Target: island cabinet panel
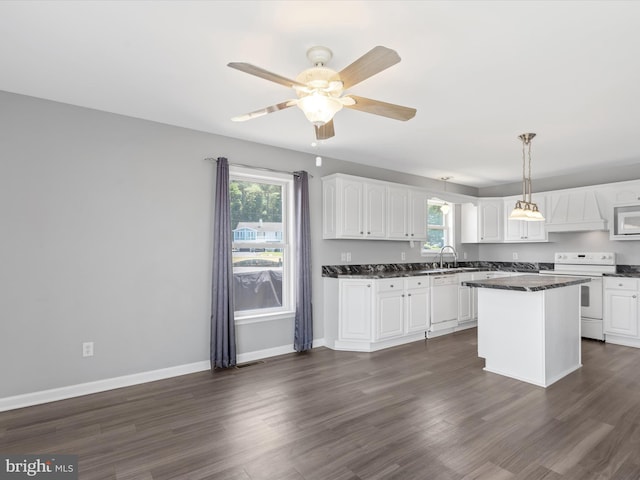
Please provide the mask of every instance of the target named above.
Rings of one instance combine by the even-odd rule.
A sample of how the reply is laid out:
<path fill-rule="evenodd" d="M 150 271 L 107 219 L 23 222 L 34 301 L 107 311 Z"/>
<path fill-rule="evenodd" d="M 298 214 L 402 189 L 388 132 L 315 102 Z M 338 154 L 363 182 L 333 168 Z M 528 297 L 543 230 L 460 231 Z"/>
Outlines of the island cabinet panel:
<path fill-rule="evenodd" d="M 478 355 L 485 359 L 485 370 L 544 387 L 548 386 L 581 367 L 580 310 L 580 284 L 589 281 L 584 279 L 551 277 L 544 279 L 536 275 L 517 275 L 519 276 L 464 282 L 464 284 L 478 288 Z"/>

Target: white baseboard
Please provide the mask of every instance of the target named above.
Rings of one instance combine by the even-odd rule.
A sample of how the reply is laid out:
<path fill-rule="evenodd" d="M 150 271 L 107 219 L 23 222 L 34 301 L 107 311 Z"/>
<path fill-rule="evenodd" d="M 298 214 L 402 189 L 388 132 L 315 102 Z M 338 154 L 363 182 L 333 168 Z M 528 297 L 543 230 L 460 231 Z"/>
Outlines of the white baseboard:
<path fill-rule="evenodd" d="M 293 344 L 260 350 L 237 355 L 237 363 L 240 364 L 276 356 L 295 352 Z M 313 348 L 325 346 L 325 342 L 324 338 L 313 340 Z"/>
<path fill-rule="evenodd" d="M 0 398 L 0 412 L 20 408 L 91 394 L 105 391 L 164 379 L 211 369 L 209 360 L 199 362 L 117 377 L 63 387 L 8 397 Z"/>
<path fill-rule="evenodd" d="M 129 386 L 135 385 L 208 370 L 210 369 L 210 360 L 155 370 L 90 382 L 13 396 L 0 398 L 0 412 L 86 395 Z M 293 352 L 293 345 L 288 345 L 237 355 L 237 363 L 243 363 Z M 324 338 L 312 341 L 314 348 L 324 346 Z"/>

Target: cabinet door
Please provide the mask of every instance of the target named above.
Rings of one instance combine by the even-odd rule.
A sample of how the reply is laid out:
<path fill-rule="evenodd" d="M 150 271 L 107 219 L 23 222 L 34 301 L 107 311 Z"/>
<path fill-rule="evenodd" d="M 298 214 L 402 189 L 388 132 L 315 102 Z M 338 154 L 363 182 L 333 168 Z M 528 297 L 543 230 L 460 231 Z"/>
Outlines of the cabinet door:
<path fill-rule="evenodd" d="M 385 292 L 377 294 L 376 309 L 376 326 L 375 339 L 378 340 L 400 336 L 404 334 L 404 311 L 405 295 L 403 290 L 399 291 L 395 291 Z"/>
<path fill-rule="evenodd" d="M 384 238 L 386 234 L 387 195 L 387 189 L 385 185 L 371 184 L 365 186 L 366 197 L 365 212 L 366 210 L 365 229 L 365 236 L 375 238 Z"/>
<path fill-rule="evenodd" d="M 484 200 L 479 203 L 478 209 L 479 231 L 479 242 L 502 242 L 502 223 L 503 219 L 502 215 L 503 207 L 503 200 Z"/>
<path fill-rule="evenodd" d="M 524 238 L 524 232 L 526 225 L 523 224 L 527 222 L 520 220 L 514 220 L 509 218 L 509 211 L 506 215 L 504 238 L 505 242 L 509 242 L 522 241 Z M 507 204 L 505 202 L 505 207 Z"/>
<path fill-rule="evenodd" d="M 407 321 L 407 333 L 427 330 L 429 325 L 429 315 L 430 311 L 429 306 L 429 288 L 423 288 L 421 289 L 411 289 L 407 291 L 406 303 L 407 307 L 406 315 Z"/>
<path fill-rule="evenodd" d="M 338 205 L 340 216 L 340 230 L 337 234 L 348 237 L 364 237 L 363 212 L 364 214 L 363 195 L 364 183 L 351 180 L 342 179 L 338 184 L 340 197 Z"/>
<path fill-rule="evenodd" d="M 410 203 L 409 240 L 427 240 L 427 228 L 428 196 L 425 192 L 411 190 L 409 195 Z"/>
<path fill-rule="evenodd" d="M 341 340 L 371 340 L 371 335 L 372 291 L 372 281 L 356 280 L 340 280 L 339 291 L 340 291 L 339 320 L 340 327 L 339 334 Z"/>
<path fill-rule="evenodd" d="M 408 239 L 409 235 L 408 229 L 409 217 L 409 191 L 405 188 L 388 188 L 388 213 L 387 217 L 388 233 L 388 238 L 403 239 Z"/>
<path fill-rule="evenodd" d="M 605 333 L 612 334 L 638 337 L 638 300 L 636 291 L 607 289 L 605 291 L 604 326 Z"/>
<path fill-rule="evenodd" d="M 473 290 L 469 287 L 464 286 L 460 286 L 458 292 L 458 322 L 467 322 L 473 320 Z"/>

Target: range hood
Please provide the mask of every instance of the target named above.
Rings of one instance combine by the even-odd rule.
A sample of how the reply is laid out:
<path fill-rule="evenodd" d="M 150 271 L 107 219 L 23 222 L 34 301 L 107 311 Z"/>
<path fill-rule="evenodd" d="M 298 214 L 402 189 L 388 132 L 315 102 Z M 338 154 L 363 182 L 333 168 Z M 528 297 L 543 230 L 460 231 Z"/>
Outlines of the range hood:
<path fill-rule="evenodd" d="M 602 215 L 595 190 L 584 190 L 573 192 L 552 194 L 548 200 L 547 204 L 550 212 L 546 226 L 547 232 L 563 232 L 600 231 L 608 230 L 607 221 Z"/>

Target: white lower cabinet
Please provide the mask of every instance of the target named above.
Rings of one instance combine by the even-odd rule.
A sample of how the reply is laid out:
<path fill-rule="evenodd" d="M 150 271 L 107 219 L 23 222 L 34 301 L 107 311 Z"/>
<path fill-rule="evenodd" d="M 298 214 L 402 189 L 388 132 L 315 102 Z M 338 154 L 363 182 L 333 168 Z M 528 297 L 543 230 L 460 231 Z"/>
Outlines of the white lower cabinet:
<path fill-rule="evenodd" d="M 342 279 L 338 280 L 338 319 L 337 338 L 328 337 L 327 346 L 340 350 L 372 351 L 417 340 L 424 339 L 429 323 L 429 280 L 427 276 L 399 277 L 388 279 Z M 325 303 L 325 315 L 331 316 L 332 305 Z"/>
<path fill-rule="evenodd" d="M 461 285 L 461 282 L 474 279 L 474 273 L 465 273 L 459 274 L 458 293 L 458 324 L 461 325 L 477 321 L 477 300 L 476 289 Z"/>
<path fill-rule="evenodd" d="M 341 320 L 339 323 L 339 338 L 345 340 L 369 340 L 371 337 L 371 320 L 373 292 L 372 286 L 373 280 L 340 280 L 339 295 L 339 316 Z"/>
<path fill-rule="evenodd" d="M 640 347 L 640 330 L 638 312 L 638 304 L 640 293 L 640 287 L 638 279 L 621 277 L 604 278 L 604 308 L 603 315 L 605 340 L 609 343 Z"/>

